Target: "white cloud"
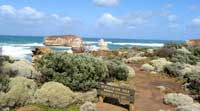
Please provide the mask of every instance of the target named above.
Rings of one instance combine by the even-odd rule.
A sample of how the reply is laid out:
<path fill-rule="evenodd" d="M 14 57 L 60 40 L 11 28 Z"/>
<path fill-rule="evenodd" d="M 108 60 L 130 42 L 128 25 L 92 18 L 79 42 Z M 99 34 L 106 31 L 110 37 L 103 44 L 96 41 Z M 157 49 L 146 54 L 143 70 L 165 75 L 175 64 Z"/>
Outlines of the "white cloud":
<path fill-rule="evenodd" d="M 16 13 L 16 9 L 13 7 L 9 5 L 4 5 L 0 6 L 0 13 L 5 14 L 9 14 L 14 15 Z"/>
<path fill-rule="evenodd" d="M 93 0 L 93 1 L 95 5 L 108 7 L 115 6 L 119 4 L 119 0 Z"/>
<path fill-rule="evenodd" d="M 45 15 L 41 12 L 40 12 L 35 9 L 31 7 L 25 7 L 17 11 L 18 18 L 19 17 L 24 18 L 35 19 L 33 20 L 37 19 L 41 19 L 45 17 Z"/>
<path fill-rule="evenodd" d="M 105 13 L 98 19 L 97 24 L 98 26 L 102 26 L 111 27 L 118 26 L 122 25 L 123 21 L 124 20 L 118 19 L 120 18 L 115 17 L 111 14 L 109 13 Z"/>
<path fill-rule="evenodd" d="M 40 33 L 60 33 L 58 32 L 62 33 L 67 31 L 74 30 L 76 26 L 80 24 L 80 22 L 73 19 L 67 16 L 62 16 L 58 14 L 48 14 L 41 11 L 35 9 L 31 7 L 24 7 L 19 9 L 14 7 L 10 5 L 0 5 L 0 28 L 3 30 L 0 30 L 0 32 L 1 34 L 6 33 L 22 34 L 27 33 L 27 34 Z"/>
<path fill-rule="evenodd" d="M 61 16 L 57 14 L 46 14 L 31 7 L 24 7 L 20 9 L 16 9 L 16 8 L 10 5 L 3 5 L 1 6 L 0 7 L 0 16 L 1 20 L 5 20 L 9 19 L 10 21 L 15 22 L 18 24 L 47 24 L 51 25 L 55 24 L 66 25 L 71 22 L 73 22 L 73 21 L 70 17 L 66 16 Z"/>
<path fill-rule="evenodd" d="M 196 17 L 198 18 L 194 18 L 192 21 L 192 24 L 195 25 L 196 25 L 200 26 L 200 17 Z"/>
<path fill-rule="evenodd" d="M 132 13 L 122 16 L 118 17 L 111 15 L 113 14 L 108 13 L 104 13 L 97 21 L 97 26 L 99 27 L 104 26 L 105 28 L 105 26 L 110 28 L 121 27 L 130 29 L 134 29 L 138 27 L 137 26 L 146 24 L 150 20 L 152 13 L 143 13 L 140 12 L 136 13 Z"/>

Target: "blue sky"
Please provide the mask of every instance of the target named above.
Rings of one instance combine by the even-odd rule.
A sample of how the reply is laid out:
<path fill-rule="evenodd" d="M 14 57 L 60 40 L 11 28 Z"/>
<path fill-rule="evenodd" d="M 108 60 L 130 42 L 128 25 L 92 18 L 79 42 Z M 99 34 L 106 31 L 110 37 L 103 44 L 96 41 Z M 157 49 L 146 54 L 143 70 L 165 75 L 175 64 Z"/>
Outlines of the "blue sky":
<path fill-rule="evenodd" d="M 148 39 L 176 39 L 178 40 L 194 38 L 200 38 L 200 0 L 0 0 L 0 35 L 46 35 L 69 34 L 75 34 L 84 37 L 93 37 L 116 38 Z"/>

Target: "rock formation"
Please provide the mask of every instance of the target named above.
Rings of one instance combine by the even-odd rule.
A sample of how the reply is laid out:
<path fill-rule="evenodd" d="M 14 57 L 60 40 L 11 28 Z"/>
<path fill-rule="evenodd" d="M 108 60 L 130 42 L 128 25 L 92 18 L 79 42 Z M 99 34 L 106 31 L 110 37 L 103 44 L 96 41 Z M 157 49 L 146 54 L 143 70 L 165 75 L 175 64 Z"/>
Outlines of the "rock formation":
<path fill-rule="evenodd" d="M 61 36 L 49 36 L 45 38 L 44 43 L 46 46 L 60 46 L 75 47 L 82 47 L 83 43 L 83 40 L 79 37 L 75 35 L 65 35 Z"/>
<path fill-rule="evenodd" d="M 107 43 L 103 40 L 105 39 L 100 39 L 99 42 L 99 48 L 100 46 L 99 50 L 109 50 L 107 46 Z"/>
<path fill-rule="evenodd" d="M 42 57 L 42 55 L 46 54 L 51 52 L 51 49 L 46 47 L 37 47 L 39 48 L 34 48 L 36 49 L 32 50 L 33 55 L 32 53 L 32 60 L 33 66 L 34 64 L 37 59 Z"/>
<path fill-rule="evenodd" d="M 195 46 L 200 45 L 200 39 L 192 39 L 190 40 L 186 40 L 186 44 L 190 46 Z"/>

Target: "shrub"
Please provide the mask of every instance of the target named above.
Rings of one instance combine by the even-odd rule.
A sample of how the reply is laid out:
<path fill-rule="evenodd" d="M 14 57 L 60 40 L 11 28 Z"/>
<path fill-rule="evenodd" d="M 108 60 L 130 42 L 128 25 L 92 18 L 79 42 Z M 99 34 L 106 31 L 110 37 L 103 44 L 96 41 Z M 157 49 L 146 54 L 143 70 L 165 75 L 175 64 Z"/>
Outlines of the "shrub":
<path fill-rule="evenodd" d="M 42 73 L 42 77 L 41 81 L 43 82 L 50 81 L 56 81 L 62 83 L 67 86 L 71 88 L 73 90 L 80 91 L 86 91 L 91 89 L 97 87 L 98 83 L 104 81 L 108 73 L 108 71 L 106 65 L 100 60 L 91 55 L 83 54 L 74 55 L 65 53 L 50 53 L 46 55 L 45 55 L 37 61 L 36 62 L 36 66 L 38 70 Z"/>
<path fill-rule="evenodd" d="M 177 63 L 172 63 L 174 64 L 169 64 L 164 67 L 164 72 L 165 72 L 171 76 L 178 77 L 184 76 L 180 74 L 182 74 L 181 71 L 181 70 L 185 69 L 184 68 L 183 64 Z"/>
<path fill-rule="evenodd" d="M 187 45 L 183 43 L 169 42 L 164 44 L 164 48 L 172 48 L 179 49 L 183 47 L 187 46 Z"/>
<path fill-rule="evenodd" d="M 0 56 L 0 73 L 2 73 L 2 67 L 4 62 L 6 62 L 13 63 L 14 61 L 15 60 L 11 60 L 9 56 Z"/>
<path fill-rule="evenodd" d="M 155 51 L 155 55 L 161 57 L 166 57 L 164 58 L 172 57 L 176 50 L 174 47 L 166 48 L 165 47 L 163 48 L 158 49 Z"/>
<path fill-rule="evenodd" d="M 194 48 L 193 54 L 196 56 L 200 57 L 200 46 L 198 46 Z"/>
<path fill-rule="evenodd" d="M 185 79 L 187 80 L 187 83 L 189 83 L 188 87 L 191 91 L 195 93 L 200 94 L 200 86 L 199 88 L 200 84 L 200 72 L 196 71 L 192 71 L 194 72 L 188 73 L 185 75 Z"/>
<path fill-rule="evenodd" d="M 193 65 L 200 61 L 200 57 L 196 56 L 192 54 L 190 54 L 179 52 L 177 52 L 172 56 L 171 61 L 173 62 L 177 62 L 191 64 Z"/>
<path fill-rule="evenodd" d="M 109 74 L 108 77 L 109 75 L 108 79 L 114 80 L 112 79 L 123 80 L 127 80 L 129 72 L 129 70 L 127 66 L 123 63 L 119 61 L 115 60 L 109 60 L 111 61 L 106 61 L 106 62 L 108 69 Z"/>
<path fill-rule="evenodd" d="M 9 87 L 9 78 L 5 76 L 0 76 L 0 92 L 7 92 Z"/>

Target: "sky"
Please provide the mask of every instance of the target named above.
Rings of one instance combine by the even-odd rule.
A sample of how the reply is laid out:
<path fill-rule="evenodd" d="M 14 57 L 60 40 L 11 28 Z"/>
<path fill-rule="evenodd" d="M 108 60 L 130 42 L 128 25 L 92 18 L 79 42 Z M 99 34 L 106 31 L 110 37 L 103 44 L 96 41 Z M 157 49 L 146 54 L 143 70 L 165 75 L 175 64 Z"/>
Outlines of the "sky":
<path fill-rule="evenodd" d="M 200 0 L 0 0 L 0 35 L 34 35 L 38 36 L 45 35 L 53 35 L 74 34 L 78 35 L 82 37 L 91 37 L 114 38 L 146 39 L 155 39 L 178 40 L 182 40 L 196 38 L 200 38 Z"/>

